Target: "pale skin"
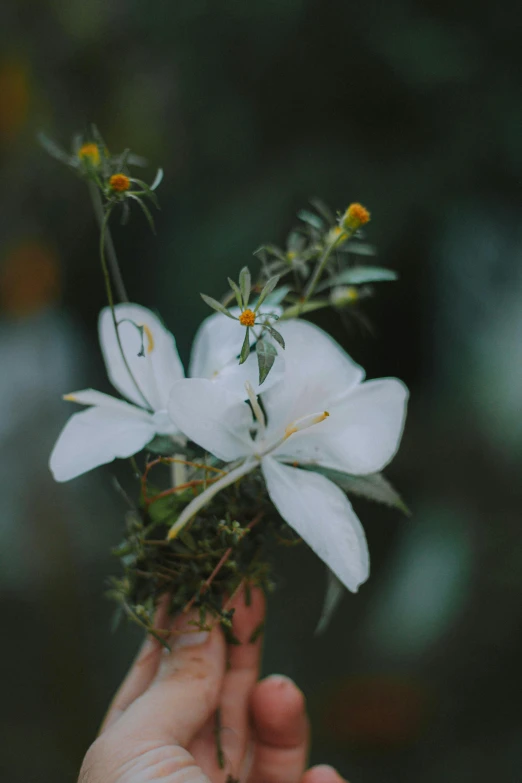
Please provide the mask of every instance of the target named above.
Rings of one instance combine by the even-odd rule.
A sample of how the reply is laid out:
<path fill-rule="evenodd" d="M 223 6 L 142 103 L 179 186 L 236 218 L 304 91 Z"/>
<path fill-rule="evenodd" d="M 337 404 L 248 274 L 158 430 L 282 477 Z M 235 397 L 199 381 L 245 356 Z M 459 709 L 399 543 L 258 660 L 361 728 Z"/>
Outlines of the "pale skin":
<path fill-rule="evenodd" d="M 234 632 L 242 645 L 226 645 L 222 632 L 217 626 L 207 635 L 195 631 L 188 616 L 174 621 L 170 635 L 171 652 L 166 652 L 156 639 L 147 640 L 112 702 L 98 737 L 85 756 L 77 783 L 227 783 L 227 776 L 242 783 L 343 783 L 343 779 L 329 766 L 319 766 L 306 770 L 309 741 L 309 727 L 303 694 L 290 679 L 275 675 L 258 682 L 262 639 L 250 644 L 250 636 L 263 620 L 265 608 L 262 594 L 254 590 L 250 606 L 246 606 L 243 594 L 235 599 Z M 218 707 L 221 715 L 221 743 L 226 767 L 220 770 L 216 749 L 215 718 Z M 169 623 L 159 616 L 161 628 Z"/>

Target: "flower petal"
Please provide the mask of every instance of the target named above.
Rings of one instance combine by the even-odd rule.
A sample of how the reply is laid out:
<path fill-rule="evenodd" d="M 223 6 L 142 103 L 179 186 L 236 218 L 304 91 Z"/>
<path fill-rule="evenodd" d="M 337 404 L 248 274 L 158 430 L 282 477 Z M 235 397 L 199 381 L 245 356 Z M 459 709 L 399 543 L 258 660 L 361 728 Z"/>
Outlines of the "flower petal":
<path fill-rule="evenodd" d="M 249 434 L 253 421 L 250 407 L 220 385 L 206 379 L 192 378 L 179 381 L 172 387 L 168 409 L 171 418 L 179 429 L 190 439 L 220 459 L 227 462 L 253 453 L 253 442 Z"/>
<path fill-rule="evenodd" d="M 277 355 L 268 376 L 261 386 L 259 382 L 259 376 L 258 361 L 256 353 L 251 353 L 245 362 L 241 366 L 235 358 L 225 366 L 221 370 L 213 380 L 213 383 L 220 385 L 240 400 L 246 400 L 248 395 L 245 390 L 245 385 L 248 380 L 256 395 L 266 391 L 279 382 L 283 377 L 285 370 L 284 350 L 277 346 Z"/>
<path fill-rule="evenodd" d="M 147 412 L 136 406 L 112 396 L 93 389 L 85 389 L 64 395 L 64 400 L 84 405 L 106 407 L 115 409 L 121 412 L 126 411 L 128 415 L 142 420 L 150 416 Z"/>
<path fill-rule="evenodd" d="M 369 577 L 369 555 L 364 531 L 345 494 L 335 485 L 323 476 L 309 471 L 300 470 L 280 463 L 270 457 L 265 457 L 262 462 L 262 468 L 270 498 L 283 518 L 327 565 L 347 588 L 353 592 Z"/>
<path fill-rule="evenodd" d="M 122 304 L 115 307 L 118 330 L 126 359 L 136 384 L 132 379 L 123 361 L 117 341 L 110 308 L 104 308 L 100 314 L 99 323 L 99 332 L 100 342 L 109 378 L 120 393 L 136 404 L 154 410 L 166 409 L 171 388 L 176 381 L 184 377 L 184 371 L 178 354 L 174 337 L 150 310 L 135 304 Z M 145 332 L 140 333 L 139 326 L 146 326 Z"/>
<path fill-rule="evenodd" d="M 155 435 L 155 428 L 151 416 L 145 412 L 138 410 L 139 416 L 129 415 L 124 402 L 119 409 L 110 405 L 90 408 L 74 415 L 68 420 L 59 437 L 50 457 L 50 468 L 55 479 L 60 482 L 68 481 L 100 465 L 108 463 L 117 458 L 126 458 L 140 451 Z"/>
<path fill-rule="evenodd" d="M 267 411 L 270 432 L 275 432 L 287 426 L 294 420 L 306 415 L 327 409 L 332 401 L 360 383 L 364 377 L 364 370 L 322 329 L 302 320 L 278 323 L 277 328 L 284 338 L 286 347 L 284 351 L 285 371 L 283 382 L 263 394 L 263 402 Z"/>
<path fill-rule="evenodd" d="M 329 417 L 321 423 L 290 436 L 274 453 L 281 459 L 317 464 L 358 475 L 380 472 L 390 461 L 399 447 L 405 421 L 408 393 L 406 386 L 397 379 L 389 378 L 369 381 L 357 386 L 329 409 Z"/>

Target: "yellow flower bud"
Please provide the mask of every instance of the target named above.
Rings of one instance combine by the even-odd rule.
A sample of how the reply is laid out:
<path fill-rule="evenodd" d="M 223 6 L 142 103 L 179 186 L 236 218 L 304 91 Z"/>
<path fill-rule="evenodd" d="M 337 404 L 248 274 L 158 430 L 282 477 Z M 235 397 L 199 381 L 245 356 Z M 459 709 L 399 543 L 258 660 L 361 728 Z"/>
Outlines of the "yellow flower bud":
<path fill-rule="evenodd" d="M 121 193 L 129 190 L 130 186 L 130 181 L 126 174 L 118 173 L 111 176 L 109 180 L 109 185 L 111 189 L 117 192 Z"/>
<path fill-rule="evenodd" d="M 78 152 L 78 156 L 82 161 L 86 162 L 90 162 L 93 166 L 97 167 L 100 162 L 100 155 L 99 150 L 96 144 L 92 143 L 86 143 L 80 148 Z"/>
<path fill-rule="evenodd" d="M 370 213 L 364 206 L 359 203 L 352 203 L 347 209 L 340 222 L 340 226 L 346 230 L 353 231 L 370 221 Z"/>

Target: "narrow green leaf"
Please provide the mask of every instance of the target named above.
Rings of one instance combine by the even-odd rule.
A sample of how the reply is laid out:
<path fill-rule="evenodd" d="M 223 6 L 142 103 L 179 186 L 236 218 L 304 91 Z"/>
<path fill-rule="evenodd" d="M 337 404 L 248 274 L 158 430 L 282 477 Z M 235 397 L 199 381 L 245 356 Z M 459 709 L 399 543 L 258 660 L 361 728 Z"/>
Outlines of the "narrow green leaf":
<path fill-rule="evenodd" d="M 277 285 L 280 279 L 280 275 L 273 275 L 266 283 L 261 292 L 255 307 L 256 312 L 265 299 L 274 289 Z"/>
<path fill-rule="evenodd" d="M 346 589 L 342 583 L 332 571 L 328 568 L 326 593 L 320 617 L 315 631 L 315 635 L 320 635 L 326 630 L 335 611 Z"/>
<path fill-rule="evenodd" d="M 285 320 L 329 306 L 330 304 L 329 300 L 322 299 L 320 300 L 315 300 L 302 304 L 298 303 L 288 308 L 283 314 L 281 318 Z"/>
<path fill-rule="evenodd" d="M 314 228 L 320 231 L 324 230 L 325 225 L 323 220 L 319 216 L 306 210 L 300 210 L 297 214 L 298 218 L 307 223 Z"/>
<path fill-rule="evenodd" d="M 259 384 L 261 385 L 266 379 L 274 363 L 277 353 L 276 348 L 270 343 L 261 339 L 256 343 L 256 349 L 258 361 L 259 377 Z"/>
<path fill-rule="evenodd" d="M 286 255 L 281 249 L 274 245 L 270 244 L 266 244 L 261 246 L 254 251 L 253 255 L 258 255 L 262 252 L 267 253 L 277 258 L 282 261 L 286 261 Z"/>
<path fill-rule="evenodd" d="M 302 465 L 303 468 L 317 472 L 327 477 L 343 489 L 347 493 L 361 496 L 373 501 L 399 509 L 408 516 L 410 516 L 409 510 L 399 494 L 383 474 L 378 473 L 356 476 L 339 471 L 315 465 Z"/>
<path fill-rule="evenodd" d="M 240 364 L 244 363 L 247 359 L 250 353 L 250 336 L 249 331 L 250 333 L 249 327 L 247 327 L 245 332 L 245 336 L 241 350 L 240 354 L 239 363 Z"/>
<path fill-rule="evenodd" d="M 291 290 L 291 286 L 287 285 L 282 285 L 267 296 L 265 298 L 264 302 L 265 306 L 269 306 L 276 307 L 282 303 L 282 302 Z M 255 307 L 257 310 L 258 304 L 256 303 Z"/>
<path fill-rule="evenodd" d="M 37 137 L 40 144 L 45 150 L 50 155 L 61 162 L 70 165 L 71 163 L 71 156 L 64 151 L 61 147 L 48 137 L 42 132 L 38 132 Z"/>
<path fill-rule="evenodd" d="M 152 233 L 156 233 L 153 217 L 148 209 L 141 200 L 138 196 L 136 196 L 127 191 L 126 198 L 130 198 L 134 200 L 138 203 L 144 214 L 146 218 Z"/>
<path fill-rule="evenodd" d="M 335 216 L 328 206 L 320 199 L 312 198 L 314 199 L 310 199 L 310 203 L 325 220 L 329 224 L 333 225 L 336 221 Z"/>
<path fill-rule="evenodd" d="M 357 241 L 351 241 L 353 242 L 348 242 L 340 246 L 338 249 L 341 252 L 352 253 L 357 255 L 368 256 L 375 256 L 377 253 L 375 246 Z"/>
<path fill-rule="evenodd" d="M 224 306 L 218 301 L 213 298 L 202 293 L 200 295 L 207 305 L 208 305 L 215 310 L 225 315 L 234 320 L 236 320 Z"/>
<path fill-rule="evenodd" d="M 322 283 L 316 290 L 323 290 L 331 286 L 338 285 L 353 285 L 383 281 L 394 281 L 398 279 L 397 273 L 393 270 L 378 267 L 364 266 L 356 266 L 344 270 L 338 274 Z"/>
<path fill-rule="evenodd" d="M 235 295 L 238 306 L 241 309 L 243 309 L 243 301 L 242 294 L 239 288 L 235 282 L 231 278 L 227 278 L 229 284 Z"/>
<path fill-rule="evenodd" d="M 244 306 L 247 307 L 249 301 L 251 289 L 251 275 L 249 270 L 247 266 L 244 266 L 240 272 L 239 277 L 239 284 L 241 292 L 243 298 Z"/>
<path fill-rule="evenodd" d="M 150 190 L 154 191 L 161 183 L 163 179 L 164 173 L 163 169 L 162 168 L 158 168 L 154 179 L 151 185 L 150 186 Z"/>
<path fill-rule="evenodd" d="M 283 336 L 272 326 L 268 324 L 264 324 L 264 327 L 282 348 L 285 349 L 285 342 Z"/>

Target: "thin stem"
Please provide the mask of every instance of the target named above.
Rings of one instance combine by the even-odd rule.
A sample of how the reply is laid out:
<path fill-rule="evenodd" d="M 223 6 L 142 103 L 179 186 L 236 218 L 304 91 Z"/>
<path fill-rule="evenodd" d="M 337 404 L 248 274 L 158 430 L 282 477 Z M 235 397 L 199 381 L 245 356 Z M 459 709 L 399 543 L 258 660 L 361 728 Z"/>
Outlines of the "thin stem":
<path fill-rule="evenodd" d="M 113 282 L 120 302 L 128 303 L 129 301 L 120 268 L 118 262 L 110 230 L 106 229 L 105 243 L 110 270 Z M 88 185 L 94 210 L 100 229 L 101 230 L 104 220 L 104 211 L 102 199 L 99 190 L 94 183 L 89 181 Z"/>
<path fill-rule="evenodd" d="M 141 390 L 131 370 L 124 352 L 119 333 L 118 324 L 116 317 L 114 299 L 112 289 L 110 276 L 105 252 L 106 242 L 106 234 L 111 213 L 112 207 L 109 206 L 106 211 L 101 225 L 99 250 L 107 297 L 112 317 L 117 343 L 124 365 L 133 384 L 136 390 L 143 401 L 145 406 L 149 411 L 153 411 L 152 407 Z"/>
<path fill-rule="evenodd" d="M 317 285 L 322 275 L 329 258 L 336 246 L 337 242 L 334 240 L 328 244 L 319 260 L 313 275 L 308 284 L 305 290 L 305 294 L 301 305 L 304 305 L 310 298 L 314 292 Z"/>

